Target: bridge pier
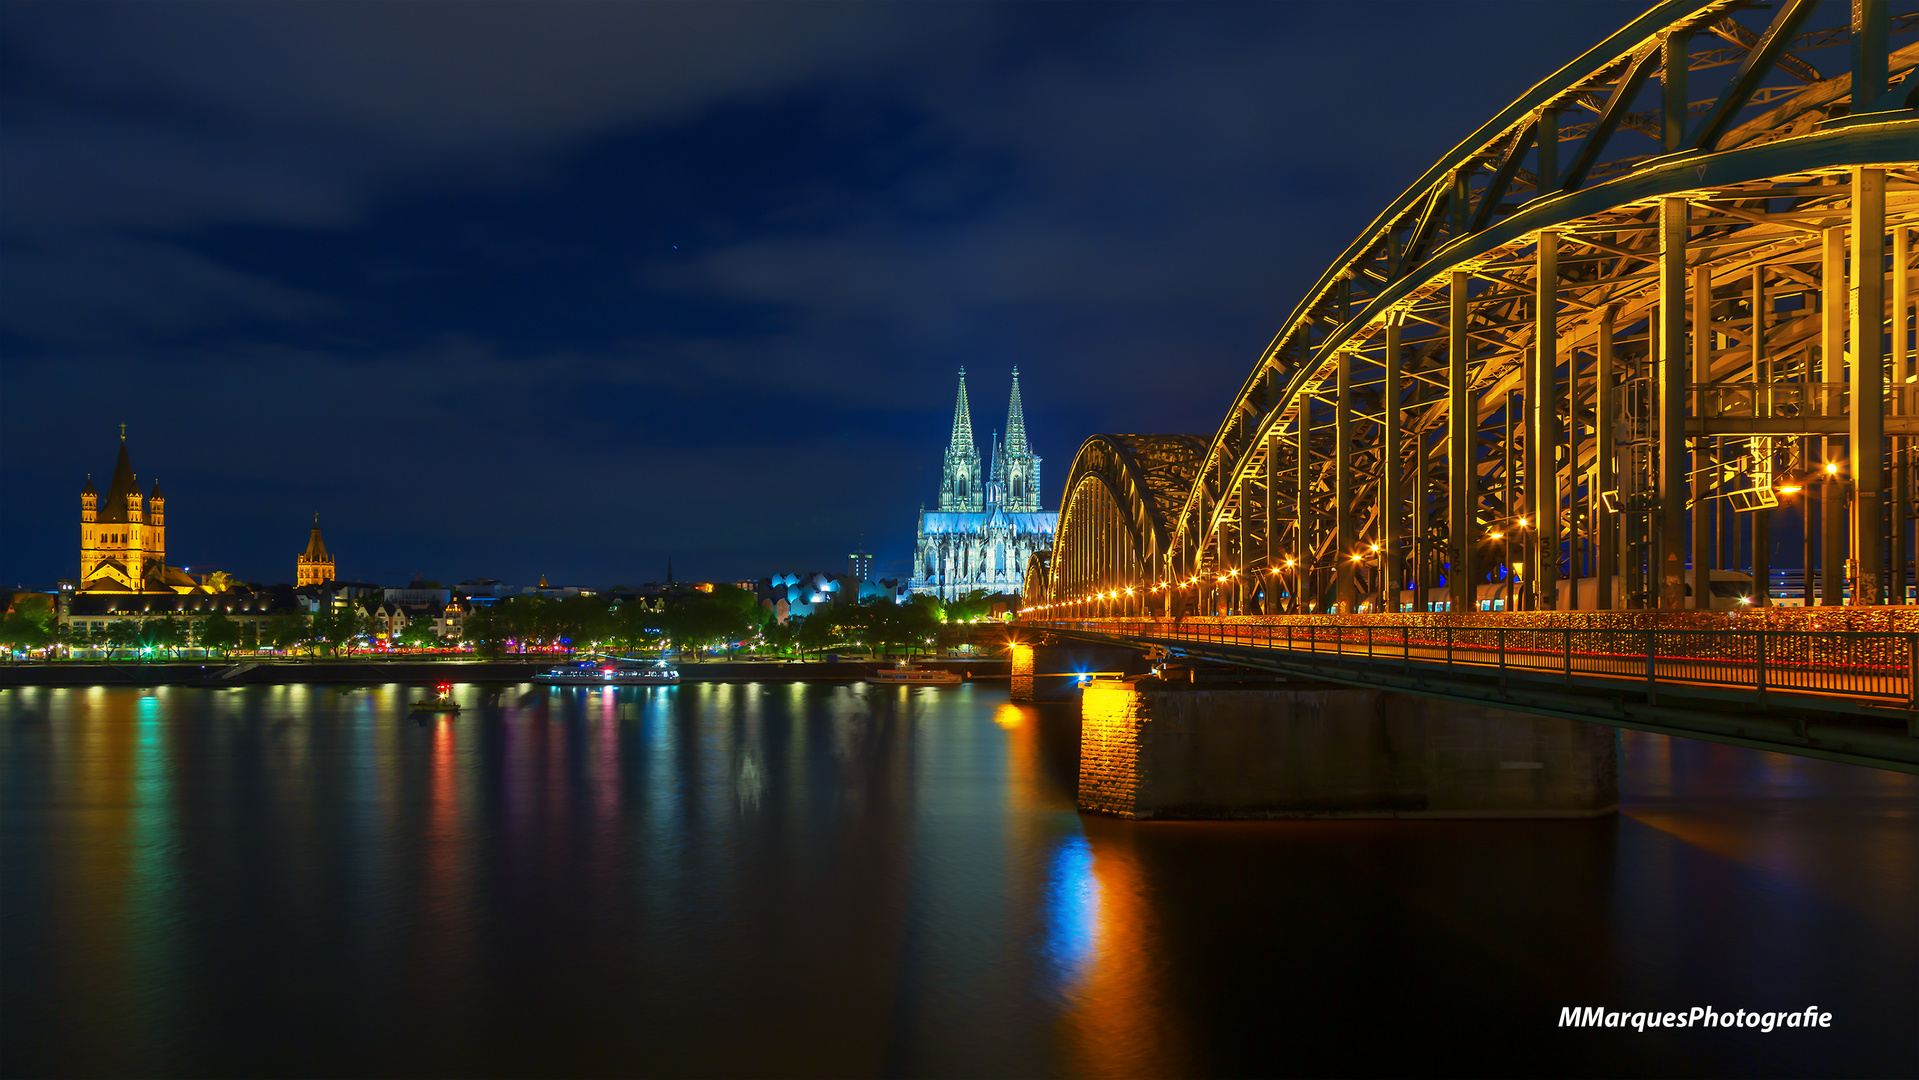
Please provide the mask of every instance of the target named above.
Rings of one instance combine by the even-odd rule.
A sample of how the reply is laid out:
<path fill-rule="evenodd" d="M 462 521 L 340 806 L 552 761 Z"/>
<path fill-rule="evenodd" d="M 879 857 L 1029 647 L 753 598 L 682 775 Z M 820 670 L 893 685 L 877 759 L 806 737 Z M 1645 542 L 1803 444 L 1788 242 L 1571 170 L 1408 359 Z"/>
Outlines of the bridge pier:
<path fill-rule="evenodd" d="M 1617 812 L 1617 732 L 1609 727 L 1406 694 L 1299 682 L 1271 686 L 1180 683 L 1150 677 L 1095 679 L 1082 693 L 1079 807 L 1128 818 L 1197 819 L 1345 817 L 1484 818 L 1589 818 Z"/>
<path fill-rule="evenodd" d="M 1039 645 L 1020 643 L 1011 647 L 1009 668 L 1011 700 L 1019 702 L 1071 701 L 1079 697 L 1081 681 L 1097 673 L 1137 675 L 1145 673 L 1150 665 L 1138 650 L 1115 646 L 1073 641 Z"/>

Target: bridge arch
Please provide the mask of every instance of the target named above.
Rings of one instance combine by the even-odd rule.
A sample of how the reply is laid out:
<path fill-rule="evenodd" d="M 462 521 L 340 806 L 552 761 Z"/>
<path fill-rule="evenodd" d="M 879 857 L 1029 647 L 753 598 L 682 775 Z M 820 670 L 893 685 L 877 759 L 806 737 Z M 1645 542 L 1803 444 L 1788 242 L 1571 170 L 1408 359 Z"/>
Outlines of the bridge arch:
<path fill-rule="evenodd" d="M 1325 270 L 1260 356 L 1212 438 L 1181 463 L 1189 482 L 1149 504 L 1105 469 L 1093 439 L 1066 486 L 1047 603 L 1097 607 L 1093 595 L 1161 587 L 1161 610 L 1272 611 L 1282 595 L 1293 610 L 1467 609 L 1491 601 L 1531 608 L 1708 607 L 1710 570 L 1750 570 L 1757 604 L 1766 603 L 1764 524 L 1794 494 L 1828 482 L 1826 534 L 1819 540 L 1818 591 L 1830 602 L 1904 602 L 1919 405 L 1911 328 L 1912 235 L 1919 216 L 1919 5 L 1676 0 L 1658 4 L 1521 96 L 1431 166 Z"/>
<path fill-rule="evenodd" d="M 1171 546 L 1168 517 L 1192 486 L 1205 444 L 1191 435 L 1100 434 L 1089 438 L 1080 448 L 1069 471 L 1052 553 L 1043 572 L 1043 590 L 1025 593 L 1029 609 L 1056 610 L 1070 602 L 1078 612 L 1143 612 L 1154 585 L 1154 575 Z M 1029 589 L 1035 581 L 1029 563 Z"/>

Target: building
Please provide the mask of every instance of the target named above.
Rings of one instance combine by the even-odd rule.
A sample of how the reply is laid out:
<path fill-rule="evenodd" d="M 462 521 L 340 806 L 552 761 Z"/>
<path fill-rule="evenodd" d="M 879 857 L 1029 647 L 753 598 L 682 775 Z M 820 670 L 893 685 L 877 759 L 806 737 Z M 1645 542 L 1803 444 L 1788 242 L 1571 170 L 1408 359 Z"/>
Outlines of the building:
<path fill-rule="evenodd" d="M 334 580 L 336 576 L 335 564 L 325 545 L 316 513 L 307 549 L 297 557 L 296 576 L 296 587 L 324 584 Z"/>
<path fill-rule="evenodd" d="M 443 640 L 450 641 L 460 639 L 463 635 L 464 618 L 470 613 L 471 607 L 462 600 L 455 598 L 445 606 L 439 615 L 433 621 L 434 632 Z"/>
<path fill-rule="evenodd" d="M 369 598 L 384 599 L 385 588 L 375 583 L 342 581 L 336 579 L 319 584 L 296 587 L 292 592 L 300 608 L 309 614 L 317 614 L 334 611 L 365 601 Z"/>
<path fill-rule="evenodd" d="M 1017 367 L 1013 371 L 1005 443 L 993 434 L 990 467 L 982 484 L 980 456 L 975 446 L 965 375 L 962 367 L 950 442 L 946 451 L 937 512 L 921 509 L 911 592 L 954 601 L 978 589 L 993 593 L 1018 593 L 1030 555 L 1051 549 L 1058 514 L 1041 510 L 1040 457 L 1033 452 L 1025 428 Z"/>
<path fill-rule="evenodd" d="M 453 591 L 436 583 L 416 580 L 404 588 L 387 588 L 383 590 L 383 599 L 399 605 L 415 615 L 429 612 L 437 614 L 453 600 Z"/>
<path fill-rule="evenodd" d="M 244 646 L 256 642 L 265 623 L 277 617 L 305 618 L 309 614 L 288 586 L 241 585 L 218 593 L 142 593 L 78 592 L 61 600 L 60 623 L 71 632 L 76 649 L 105 644 L 107 632 L 117 623 L 129 622 L 138 625 L 177 618 L 187 627 L 217 612 L 241 627 Z"/>
<path fill-rule="evenodd" d="M 118 456 L 106 494 L 100 497 L 88 476 L 81 493 L 80 577 L 74 593 L 143 594 L 183 595 L 203 591 L 199 582 L 165 563 L 165 498 L 156 479 L 149 496 L 142 497 L 130 460 L 123 424 Z"/>
<path fill-rule="evenodd" d="M 873 579 L 874 556 L 864 551 L 862 542 L 859 549 L 847 556 L 848 562 L 848 574 L 854 581 L 868 581 Z"/>

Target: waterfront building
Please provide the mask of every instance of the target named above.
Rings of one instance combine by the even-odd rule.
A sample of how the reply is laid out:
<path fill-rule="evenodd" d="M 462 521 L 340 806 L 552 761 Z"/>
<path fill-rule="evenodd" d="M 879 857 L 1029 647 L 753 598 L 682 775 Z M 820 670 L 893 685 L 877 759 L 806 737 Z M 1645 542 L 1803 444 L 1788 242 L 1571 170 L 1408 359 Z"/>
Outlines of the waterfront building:
<path fill-rule="evenodd" d="M 334 561 L 327 549 L 322 536 L 318 514 L 316 513 L 307 549 L 297 557 L 296 570 L 296 587 L 319 585 L 336 580 L 336 570 Z"/>
<path fill-rule="evenodd" d="M 370 599 L 363 601 L 367 629 L 377 636 L 391 640 L 400 636 L 410 621 L 407 609 L 395 601 Z"/>
<path fill-rule="evenodd" d="M 309 613 L 290 586 L 238 585 L 215 594 L 204 590 L 188 593 L 147 593 L 79 592 L 59 598 L 59 621 L 72 635 L 75 648 L 85 648 L 90 643 L 101 643 L 114 623 L 129 622 L 142 626 L 149 622 L 176 619 L 188 625 L 217 612 L 242 627 L 244 641 L 254 641 L 262 624 L 277 616 L 306 617 Z"/>
<path fill-rule="evenodd" d="M 982 484 L 980 457 L 974 439 L 965 375 L 962 367 L 950 441 L 945 456 L 937 511 L 920 510 L 911 592 L 951 601 L 980 589 L 992 593 L 1019 593 L 1029 558 L 1036 552 L 1050 551 L 1059 515 L 1041 509 L 1040 457 L 1033 452 L 1025 427 L 1017 367 L 1013 374 L 1004 444 L 995 432 L 990 445 L 990 465 Z"/>
<path fill-rule="evenodd" d="M 470 613 L 471 607 L 461 599 L 455 598 L 445 605 L 440 614 L 432 620 L 435 633 L 442 639 L 450 641 L 462 638 L 465 617 Z"/>

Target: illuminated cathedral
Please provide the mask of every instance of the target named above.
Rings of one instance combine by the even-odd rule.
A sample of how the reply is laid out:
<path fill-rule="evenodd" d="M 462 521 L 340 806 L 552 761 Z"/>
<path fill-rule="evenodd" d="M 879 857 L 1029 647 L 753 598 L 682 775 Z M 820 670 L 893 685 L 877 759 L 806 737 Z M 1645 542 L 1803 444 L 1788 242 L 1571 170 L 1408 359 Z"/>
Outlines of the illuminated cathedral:
<path fill-rule="evenodd" d="M 156 479 L 150 494 L 143 496 L 132 468 L 123 424 L 118 457 L 106 494 L 101 497 L 88 477 L 81 493 L 81 568 L 77 591 L 85 593 L 147 593 L 180 594 L 198 591 L 201 585 L 184 572 L 165 564 L 165 498 Z"/>
<path fill-rule="evenodd" d="M 962 367 L 951 437 L 945 456 L 937 511 L 921 509 L 911 592 L 954 601 L 978 589 L 991 593 L 1019 593 L 1030 554 L 1051 549 L 1058 514 L 1041 510 L 1040 457 L 1033 452 L 1026 434 L 1017 368 L 1013 369 L 1005 442 L 994 432 L 990 448 L 990 465 L 982 484 L 981 458 L 974 437 L 964 371 Z"/>

